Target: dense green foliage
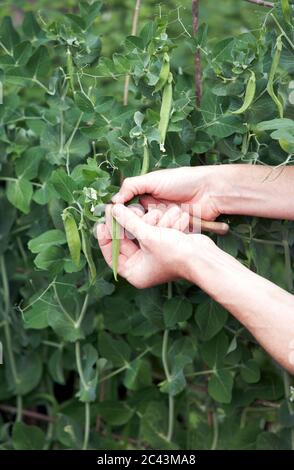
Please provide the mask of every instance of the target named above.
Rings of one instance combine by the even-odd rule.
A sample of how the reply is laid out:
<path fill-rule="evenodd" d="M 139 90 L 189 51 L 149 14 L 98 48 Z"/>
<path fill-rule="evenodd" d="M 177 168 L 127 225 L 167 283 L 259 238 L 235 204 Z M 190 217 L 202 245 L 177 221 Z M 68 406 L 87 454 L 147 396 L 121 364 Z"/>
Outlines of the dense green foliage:
<path fill-rule="evenodd" d="M 202 12 L 198 35 L 193 39 L 189 1 L 184 3 L 187 9 L 173 7 L 159 9 L 154 2 L 143 2 L 138 36 L 128 36 L 134 2 L 109 2 L 105 8 L 98 2 L 81 2 L 79 11 L 71 0 L 65 13 L 45 9 L 34 15 L 29 11 L 13 26 L 10 16 L 2 18 L 0 29 L 0 78 L 3 85 L 3 103 L 0 107 L 0 286 L 0 338 L 3 344 L 4 365 L 0 367 L 0 443 L 4 449 L 117 448 L 193 449 L 281 449 L 294 447 L 294 414 L 290 400 L 290 378 L 266 354 L 244 328 L 195 286 L 182 282 L 147 290 L 136 290 L 121 279 L 115 282 L 99 251 L 91 228 L 103 216 L 93 208 L 109 201 L 123 177 L 137 175 L 141 169 L 144 147 L 148 143 L 151 170 L 188 165 L 231 163 L 285 165 L 291 163 L 294 143 L 293 107 L 294 37 L 291 8 L 286 15 L 278 1 L 273 11 L 230 0 L 222 2 L 208 1 Z M 219 245 L 253 270 L 293 292 L 292 260 L 294 237 L 294 223 L 232 217 L 230 235 L 216 240 Z M 159 121 L 162 93 L 157 81 L 167 54 L 172 72 L 173 100 L 164 153 L 160 147 Z M 200 108 L 195 106 L 193 54 L 201 48 L 204 92 Z M 130 75 L 129 105 L 122 105 L 125 75 Z M 226 22 L 212 10 L 229 13 Z M 4 13 L 16 15 L 8 1 Z M 29 7 L 47 7 L 49 2 L 41 1 Z M 246 85 L 252 76 L 256 90 Z M 14 8 L 21 7 L 23 2 L 14 2 Z"/>

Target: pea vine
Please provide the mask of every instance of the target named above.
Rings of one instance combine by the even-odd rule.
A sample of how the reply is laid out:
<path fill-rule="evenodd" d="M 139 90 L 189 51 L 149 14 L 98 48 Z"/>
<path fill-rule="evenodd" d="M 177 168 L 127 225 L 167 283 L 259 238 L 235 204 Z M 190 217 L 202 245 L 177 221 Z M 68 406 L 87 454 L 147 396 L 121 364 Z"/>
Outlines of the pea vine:
<path fill-rule="evenodd" d="M 0 106 L 0 290 L 0 339 L 3 345 L 4 364 L 0 366 L 0 448 L 5 449 L 244 449 L 294 449 L 293 379 L 280 369 L 238 322 L 197 287 L 182 281 L 152 289 L 137 290 L 117 275 L 117 257 L 119 250 L 119 227 L 114 222 L 113 273 L 105 264 L 92 231 L 96 223 L 105 219 L 103 209 L 125 178 L 164 168 L 235 163 L 270 165 L 281 168 L 294 162 L 293 96 L 294 50 L 293 1 L 228 1 L 232 14 L 226 24 L 218 20 L 225 12 L 224 2 L 196 1 L 154 8 L 142 1 L 134 1 L 134 12 L 119 1 L 104 6 L 98 1 L 80 2 L 78 11 L 70 0 L 61 13 L 56 2 L 39 1 L 31 11 L 24 7 L 18 19 L 8 0 L 0 14 L 0 81 L 3 88 L 3 102 Z M 294 223 L 237 216 L 222 220 L 231 226 L 227 236 L 211 235 L 217 244 L 249 268 L 293 293 Z"/>

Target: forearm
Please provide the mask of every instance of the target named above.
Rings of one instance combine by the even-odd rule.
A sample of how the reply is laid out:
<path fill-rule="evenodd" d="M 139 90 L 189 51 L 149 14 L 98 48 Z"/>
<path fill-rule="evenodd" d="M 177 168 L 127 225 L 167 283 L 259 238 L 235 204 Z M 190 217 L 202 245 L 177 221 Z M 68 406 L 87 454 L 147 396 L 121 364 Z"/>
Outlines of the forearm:
<path fill-rule="evenodd" d="M 249 165 L 223 165 L 216 168 L 216 177 L 219 181 L 218 188 L 213 187 L 211 196 L 220 213 L 225 214 L 234 214 L 294 220 L 294 166 L 276 168 L 267 166 Z"/>
<path fill-rule="evenodd" d="M 293 356 L 294 346 L 294 296 L 265 279 L 253 273 L 232 257 L 215 246 L 211 246 L 208 250 L 201 250 L 194 256 L 190 258 L 187 277 L 192 282 L 196 283 L 215 300 L 221 304 L 245 326 L 276 361 L 294 374 L 294 364 L 293 357 L 291 364 L 291 351 Z"/>

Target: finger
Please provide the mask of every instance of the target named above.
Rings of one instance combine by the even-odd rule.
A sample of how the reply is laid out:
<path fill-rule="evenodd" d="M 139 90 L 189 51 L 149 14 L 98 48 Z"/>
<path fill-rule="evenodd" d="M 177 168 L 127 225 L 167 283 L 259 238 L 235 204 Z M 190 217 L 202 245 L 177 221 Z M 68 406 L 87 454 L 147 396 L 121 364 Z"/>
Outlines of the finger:
<path fill-rule="evenodd" d="M 130 200 L 134 197 L 146 193 L 152 193 L 153 189 L 153 178 L 150 173 L 145 175 L 128 178 L 125 179 L 118 193 L 112 197 L 112 201 L 115 203 L 124 203 Z"/>
<path fill-rule="evenodd" d="M 184 232 L 188 232 L 189 226 L 189 214 L 186 212 L 181 212 L 180 217 L 176 220 L 174 224 L 171 228 Z"/>
<path fill-rule="evenodd" d="M 105 260 L 109 266 L 111 266 L 112 254 L 112 241 L 110 233 L 106 224 L 98 224 L 97 229 L 97 237 L 100 248 Z"/>
<path fill-rule="evenodd" d="M 100 248 L 106 262 L 112 268 L 112 241 L 110 233 L 106 224 L 98 224 L 97 229 L 97 237 Z M 118 273 L 122 275 L 124 271 L 125 264 L 129 257 L 133 255 L 138 249 L 134 243 L 126 239 L 121 240 L 120 249 L 118 268 Z"/>
<path fill-rule="evenodd" d="M 149 210 L 154 209 L 158 209 L 164 212 L 170 208 L 175 206 L 178 204 L 174 204 L 176 203 L 161 199 L 157 199 L 153 197 L 148 195 L 145 195 L 140 198 L 140 202 L 146 211 Z"/>
<path fill-rule="evenodd" d="M 177 206 L 173 206 L 167 210 L 159 221 L 158 224 L 159 227 L 171 228 L 180 217 L 181 213 L 180 208 Z"/>
<path fill-rule="evenodd" d="M 128 258 L 135 254 L 138 250 L 139 248 L 133 241 L 128 238 L 125 238 L 121 240 L 120 247 L 120 253 L 124 255 Z"/>
<path fill-rule="evenodd" d="M 160 219 L 162 218 L 163 214 L 159 209 L 152 209 L 144 215 L 143 220 L 145 223 L 153 226 L 157 225 Z"/>
<path fill-rule="evenodd" d="M 138 217 L 134 212 L 127 207 L 121 204 L 115 204 L 112 209 L 112 213 L 113 215 L 120 225 L 133 235 L 139 240 L 142 238 L 147 238 L 151 235 L 150 230 L 150 226 L 143 222 L 142 218 Z"/>
<path fill-rule="evenodd" d="M 109 231 L 110 235 L 112 232 L 112 204 L 107 204 L 105 210 L 105 222 Z"/>
<path fill-rule="evenodd" d="M 140 204 L 136 203 L 137 204 L 129 204 L 128 206 L 134 213 L 140 217 L 143 217 L 145 213 L 145 211 L 144 207 Z"/>

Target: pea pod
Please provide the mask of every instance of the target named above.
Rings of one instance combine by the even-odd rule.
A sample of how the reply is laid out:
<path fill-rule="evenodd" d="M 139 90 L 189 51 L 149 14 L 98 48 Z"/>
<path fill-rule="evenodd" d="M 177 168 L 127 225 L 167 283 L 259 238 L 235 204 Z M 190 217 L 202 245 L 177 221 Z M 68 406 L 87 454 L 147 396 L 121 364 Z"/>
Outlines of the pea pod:
<path fill-rule="evenodd" d="M 163 63 L 160 72 L 158 80 L 155 85 L 155 87 L 154 91 L 157 92 L 161 90 L 165 85 L 169 77 L 170 69 L 170 61 L 169 57 L 167 53 L 165 53 L 163 57 Z"/>
<path fill-rule="evenodd" d="M 256 87 L 256 80 L 255 73 L 252 71 L 249 79 L 247 83 L 244 100 L 243 105 L 238 109 L 232 112 L 232 114 L 239 114 L 243 113 L 249 108 L 253 101 L 255 95 Z"/>
<path fill-rule="evenodd" d="M 73 95 L 75 91 L 74 88 L 74 70 L 73 66 L 72 57 L 71 53 L 69 49 L 67 49 L 67 54 L 66 52 L 67 60 L 67 71 L 69 76 L 70 84 L 72 91 Z"/>
<path fill-rule="evenodd" d="M 284 17 L 286 22 L 290 25 L 291 25 L 291 19 L 292 15 L 291 8 L 289 4 L 289 0 L 281 0 L 281 6 L 283 14 Z"/>
<path fill-rule="evenodd" d="M 160 136 L 160 150 L 164 152 L 165 150 L 165 140 L 169 122 L 170 115 L 172 104 L 172 96 L 173 92 L 172 87 L 172 78 L 173 78 L 171 73 L 169 73 L 169 77 L 164 87 L 162 97 L 162 102 L 160 112 L 159 132 Z"/>
<path fill-rule="evenodd" d="M 120 228 L 119 224 L 116 219 L 112 216 L 112 267 L 114 278 L 117 281 L 118 266 L 120 249 Z"/>
<path fill-rule="evenodd" d="M 96 277 L 96 268 L 93 260 L 91 247 L 90 245 L 90 241 L 87 233 L 84 227 L 83 226 L 81 230 L 82 240 L 82 250 L 86 258 L 90 273 L 90 278 L 91 284 L 95 281 Z"/>
<path fill-rule="evenodd" d="M 72 260 L 77 267 L 80 263 L 81 243 L 80 236 L 76 222 L 74 216 L 66 209 L 62 212 L 62 217 L 66 235 L 67 242 L 71 257 Z"/>
<path fill-rule="evenodd" d="M 281 35 L 277 38 L 276 45 L 276 49 L 270 71 L 268 81 L 267 88 L 266 88 L 268 93 L 277 106 L 280 118 L 283 118 L 283 103 L 282 103 L 280 98 L 275 94 L 274 87 L 274 80 L 275 76 L 280 60 L 281 53 L 283 44 L 282 41 L 282 35 Z"/>
<path fill-rule="evenodd" d="M 144 146 L 143 156 L 143 160 L 140 174 L 143 175 L 147 173 L 148 173 L 149 169 L 149 151 L 147 143 Z"/>

